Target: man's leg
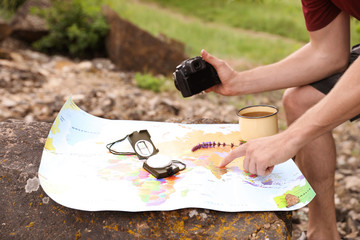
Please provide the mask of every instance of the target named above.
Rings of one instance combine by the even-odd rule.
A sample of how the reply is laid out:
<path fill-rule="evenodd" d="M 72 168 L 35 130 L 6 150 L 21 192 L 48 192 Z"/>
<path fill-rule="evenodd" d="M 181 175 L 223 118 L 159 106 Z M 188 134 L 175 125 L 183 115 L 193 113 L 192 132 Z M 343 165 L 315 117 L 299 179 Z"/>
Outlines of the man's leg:
<path fill-rule="evenodd" d="M 331 132 L 328 132 L 308 144 L 300 151 L 296 155 L 296 162 L 310 184 L 313 188 L 317 195 L 309 205 L 309 214 L 308 231 L 307 235 L 308 239 L 325 240 L 336 239 L 340 239 L 337 229 L 335 209 L 334 198 L 334 177 L 336 166 L 336 152 L 334 140 Z M 314 88 L 309 86 L 286 89 L 283 99 L 283 104 L 285 109 L 288 126 L 292 123 L 315 104 L 322 99 L 325 95 Z"/>

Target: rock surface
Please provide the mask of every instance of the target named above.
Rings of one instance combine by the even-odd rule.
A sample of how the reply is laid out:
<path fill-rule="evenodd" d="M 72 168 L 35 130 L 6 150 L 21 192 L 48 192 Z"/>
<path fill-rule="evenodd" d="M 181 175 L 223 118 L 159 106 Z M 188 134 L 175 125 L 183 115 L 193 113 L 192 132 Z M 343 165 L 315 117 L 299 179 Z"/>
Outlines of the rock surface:
<path fill-rule="evenodd" d="M 0 222 L 0 239 L 128 239 L 212 239 L 216 238 L 223 239 L 288 239 L 291 234 L 291 213 L 285 212 L 226 213 L 202 209 L 184 209 L 173 211 L 159 212 L 91 212 L 75 210 L 61 206 L 48 197 L 39 184 L 37 173 L 40 162 L 42 150 L 51 124 L 38 122 L 28 123 L 18 120 L 0 122 L 0 211 L 2 216 Z"/>
<path fill-rule="evenodd" d="M 12 28 L 9 23 L 5 22 L 4 20 L 0 18 L 0 42 L 9 36 L 10 36 L 11 32 L 12 32 Z"/>
<path fill-rule="evenodd" d="M 28 42 L 33 42 L 37 40 L 46 35 L 49 31 L 45 20 L 37 15 L 31 13 L 31 8 L 36 7 L 40 9 L 48 8 L 52 5 L 49 0 L 28 0 L 18 8 L 10 24 L 12 28 L 12 32 L 11 36 L 22 40 Z"/>
<path fill-rule="evenodd" d="M 108 7 L 103 7 L 103 12 L 110 26 L 110 30 L 106 40 L 106 47 L 109 58 L 111 59 L 120 70 L 129 71 L 149 72 L 155 75 L 158 74 L 168 75 L 172 74 L 178 64 L 187 58 L 183 51 L 178 47 L 179 43 L 174 44 L 166 38 L 157 38 L 128 21 L 123 19 L 114 11 Z"/>
<path fill-rule="evenodd" d="M 125 119 L 159 121 L 166 121 L 173 118 L 190 119 L 208 118 L 226 122 L 236 122 L 236 106 L 227 103 L 228 101 L 215 99 L 213 94 L 197 96 L 191 99 L 183 99 L 180 94 L 175 88 L 173 83 L 170 79 L 165 83 L 168 90 L 158 93 L 137 88 L 133 73 L 120 71 L 107 59 L 95 59 L 91 61 L 76 61 L 60 56 L 51 57 L 29 50 L 10 51 L 2 48 L 4 59 L 0 59 L 0 100 L 0 121 L 11 118 L 24 119 L 28 121 L 38 121 L 53 122 L 58 112 L 68 97 L 72 94 L 74 101 L 84 110 L 96 116 L 112 119 Z M 229 101 L 236 101 L 233 97 Z"/>

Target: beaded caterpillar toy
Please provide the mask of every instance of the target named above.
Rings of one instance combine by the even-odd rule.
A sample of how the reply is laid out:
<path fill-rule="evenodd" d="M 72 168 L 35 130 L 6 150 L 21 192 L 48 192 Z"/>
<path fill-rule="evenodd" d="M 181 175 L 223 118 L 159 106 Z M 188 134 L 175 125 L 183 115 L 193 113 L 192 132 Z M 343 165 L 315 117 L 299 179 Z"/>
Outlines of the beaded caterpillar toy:
<path fill-rule="evenodd" d="M 237 147 L 245 143 L 246 143 L 246 141 L 240 140 L 240 141 L 239 145 L 235 145 L 234 143 L 229 144 L 225 143 L 219 143 L 221 142 L 216 143 L 215 141 L 211 142 L 206 142 L 200 143 L 195 146 L 192 148 L 192 152 L 194 152 L 200 149 L 215 148 L 216 146 L 218 147 L 223 146 L 221 147 L 230 146 L 232 148 Z"/>

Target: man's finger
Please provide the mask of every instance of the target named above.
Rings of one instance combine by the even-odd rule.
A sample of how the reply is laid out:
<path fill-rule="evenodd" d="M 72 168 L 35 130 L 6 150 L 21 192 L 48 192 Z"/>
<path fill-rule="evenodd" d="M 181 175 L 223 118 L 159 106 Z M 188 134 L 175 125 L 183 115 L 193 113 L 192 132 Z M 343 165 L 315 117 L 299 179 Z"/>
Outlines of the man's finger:
<path fill-rule="evenodd" d="M 236 158 L 240 157 L 245 155 L 245 150 L 244 145 L 242 145 L 233 150 L 220 162 L 219 167 L 224 167 L 231 162 Z"/>
<path fill-rule="evenodd" d="M 258 165 L 257 168 L 257 175 L 261 176 L 265 176 L 270 174 L 273 171 L 274 167 L 275 166 L 266 167 L 268 166 L 262 166 Z"/>
<path fill-rule="evenodd" d="M 243 161 L 243 166 L 244 170 L 249 171 L 249 167 L 250 161 L 249 162 L 250 159 L 249 158 L 245 156 L 244 160 Z"/>
<path fill-rule="evenodd" d="M 212 91 L 214 91 L 215 87 L 214 85 L 213 87 L 211 87 L 205 90 L 206 93 L 208 93 Z"/>
<path fill-rule="evenodd" d="M 257 175 L 262 176 L 264 176 L 266 171 L 267 167 L 261 166 L 259 163 L 257 166 L 256 172 L 257 170 Z"/>
<path fill-rule="evenodd" d="M 249 167 L 248 171 L 253 174 L 256 174 L 257 176 L 257 166 L 256 161 L 255 161 L 252 159 L 248 159 L 249 163 Z"/>
<path fill-rule="evenodd" d="M 209 55 L 209 53 L 206 53 L 208 52 L 204 49 L 202 49 L 201 52 L 201 56 L 206 62 L 207 60 L 207 59 Z"/>
<path fill-rule="evenodd" d="M 265 171 L 264 177 L 265 176 L 271 174 L 274 168 L 274 166 L 272 166 L 268 167 Z"/>
<path fill-rule="evenodd" d="M 201 57 L 207 62 L 214 66 L 218 65 L 217 64 L 220 60 L 214 56 L 208 53 L 206 50 L 202 49 L 201 52 Z"/>

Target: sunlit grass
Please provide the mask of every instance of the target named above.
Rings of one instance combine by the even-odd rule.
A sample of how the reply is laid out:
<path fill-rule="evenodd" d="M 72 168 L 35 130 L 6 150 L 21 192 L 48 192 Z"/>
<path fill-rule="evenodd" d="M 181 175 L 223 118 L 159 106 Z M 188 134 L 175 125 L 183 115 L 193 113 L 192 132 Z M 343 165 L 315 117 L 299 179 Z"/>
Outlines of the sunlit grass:
<path fill-rule="evenodd" d="M 287 0 L 220 0 L 170 0 L 140 0 L 143 2 L 149 2 L 164 6 L 188 16 L 196 16 L 206 21 L 216 22 L 225 24 L 229 26 L 256 31 L 265 32 L 289 38 L 303 42 L 307 42 L 309 38 L 306 28 L 301 5 L 301 1 Z M 353 45 L 360 42 L 360 24 L 358 20 L 352 18 L 351 25 L 351 44 Z"/>
<path fill-rule="evenodd" d="M 183 15 L 174 14 L 170 11 L 132 1 L 118 0 L 106 0 L 105 2 L 110 6 L 122 17 L 127 19 L 156 36 L 161 33 L 178 40 L 186 44 L 186 53 L 191 56 L 199 55 L 201 49 L 204 48 L 210 52 L 220 57 L 227 58 L 240 58 L 254 64 L 264 64 L 276 61 L 286 56 L 301 46 L 303 43 L 286 39 L 279 37 L 270 37 L 259 34 L 259 35 L 222 24 L 214 23 L 208 23 L 198 18 L 190 17 Z"/>
<path fill-rule="evenodd" d="M 220 22 L 230 26 L 257 31 L 266 32 L 299 40 L 300 41 L 307 41 L 308 37 L 304 24 L 304 20 L 302 12 L 301 2 L 292 0 L 229 0 L 224 1 L 214 0 L 170 0 L 141 0 L 144 2 L 155 2 L 162 6 L 168 7 L 183 14 L 196 16 L 206 21 Z"/>

